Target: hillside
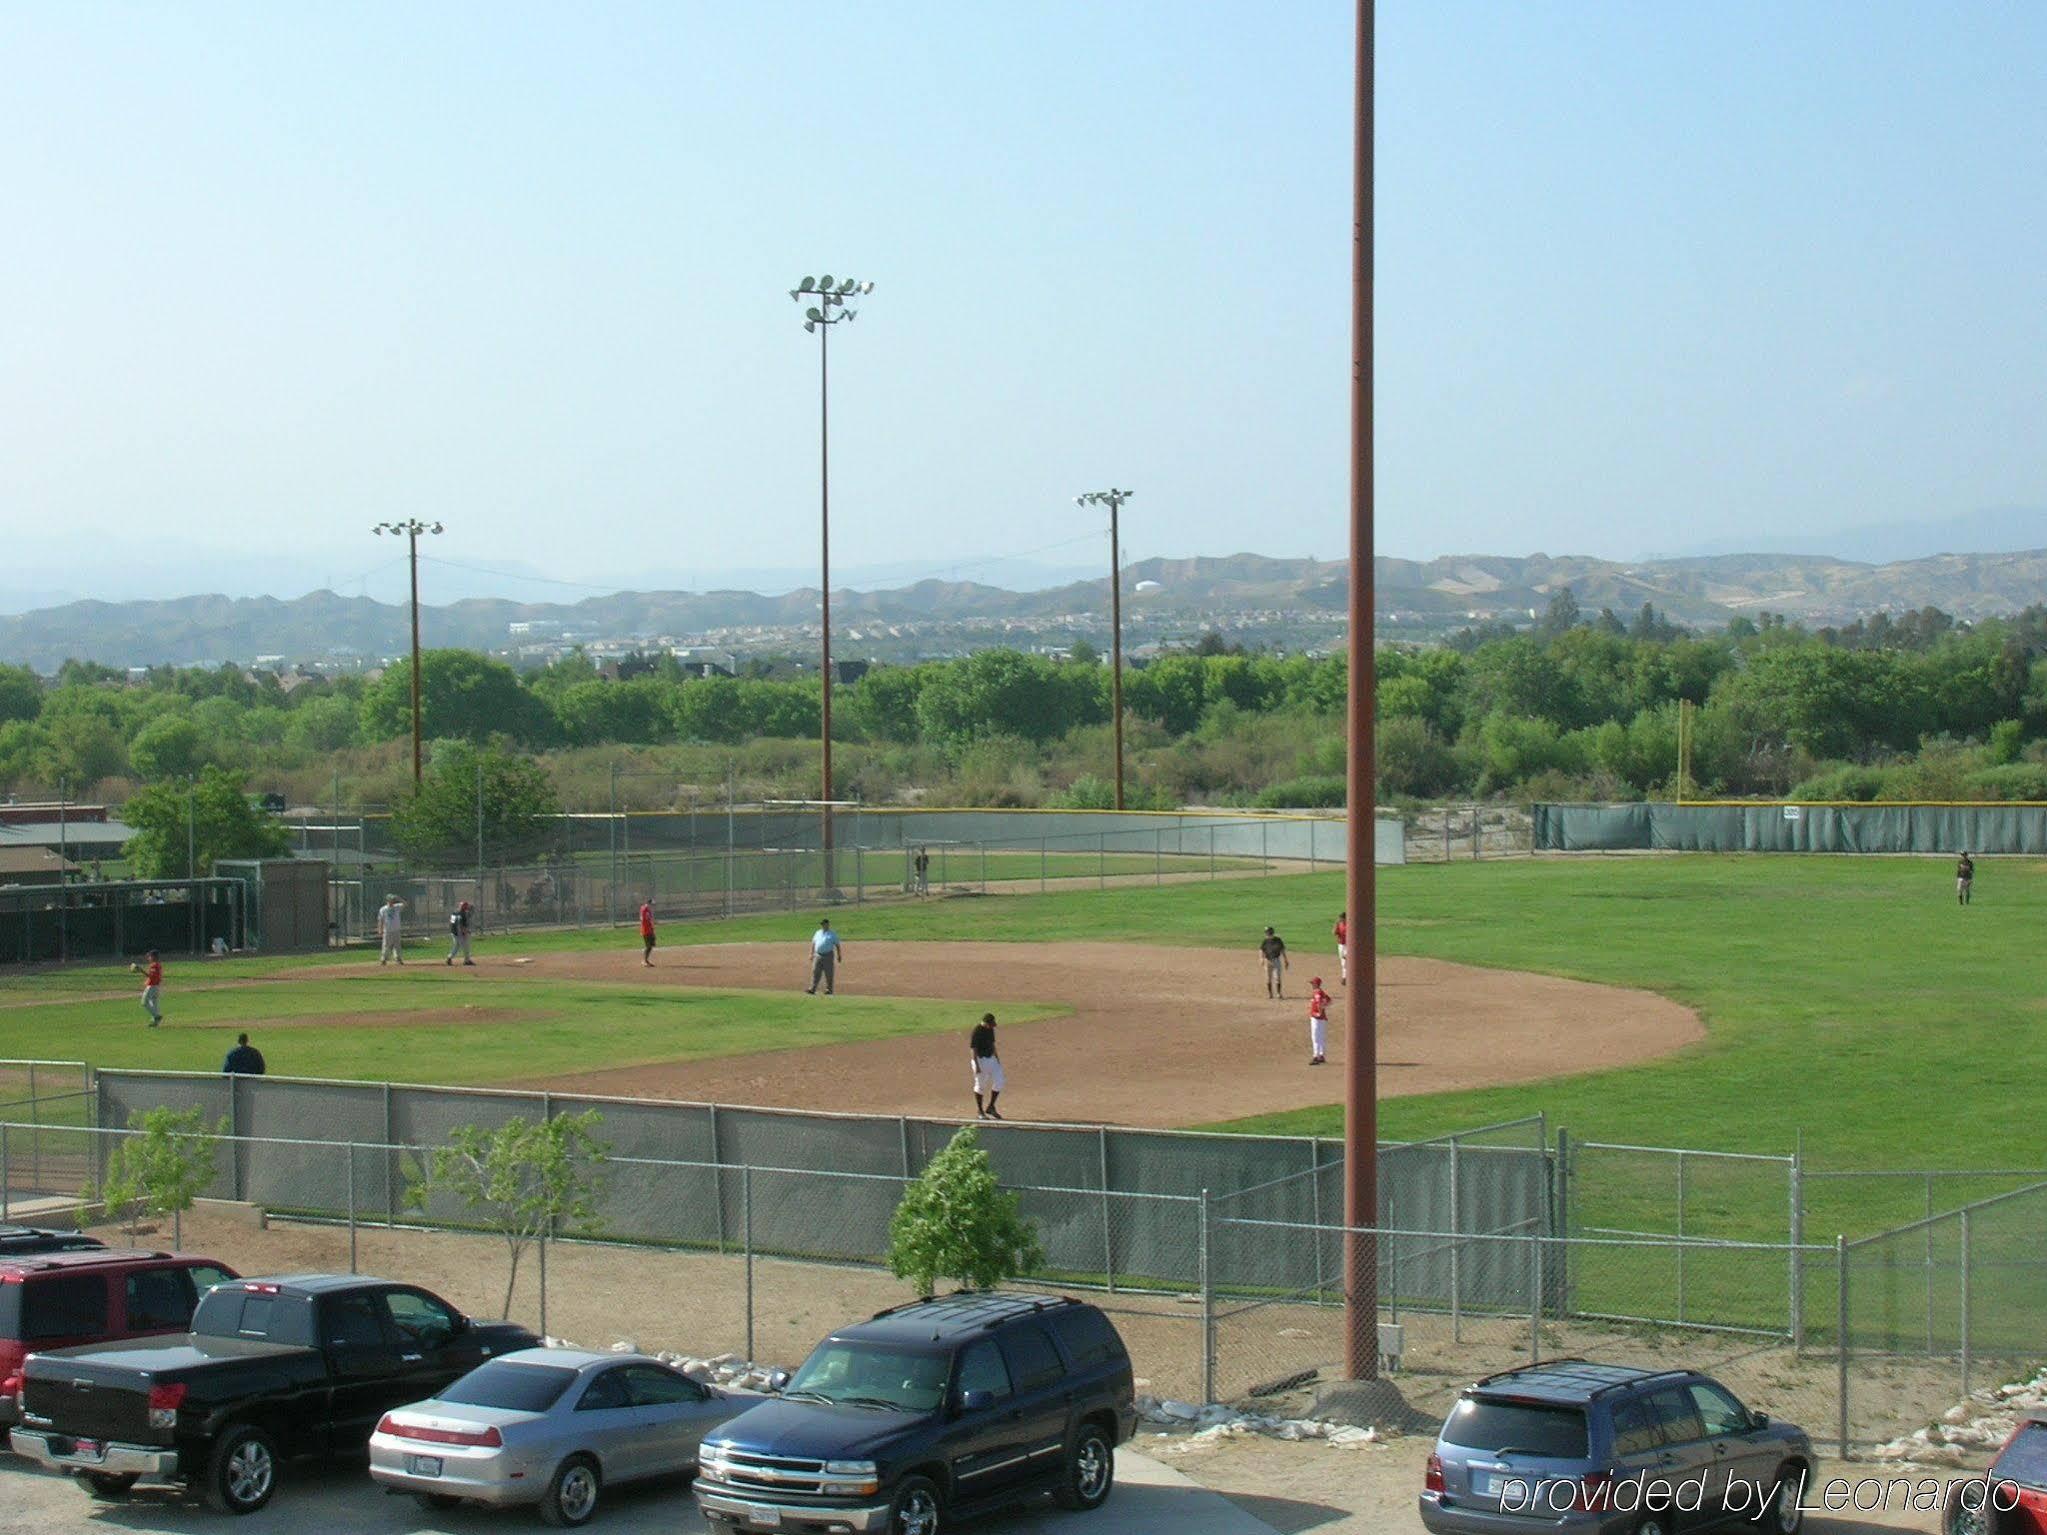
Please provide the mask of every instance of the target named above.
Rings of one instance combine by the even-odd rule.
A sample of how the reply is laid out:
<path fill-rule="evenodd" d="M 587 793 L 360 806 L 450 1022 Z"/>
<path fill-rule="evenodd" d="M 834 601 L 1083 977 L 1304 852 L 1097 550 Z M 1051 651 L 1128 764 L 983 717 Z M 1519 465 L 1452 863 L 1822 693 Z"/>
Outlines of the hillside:
<path fill-rule="evenodd" d="M 1797 554 L 1735 554 L 1622 563 L 1577 556 L 1460 556 L 1422 562 L 1383 557 L 1377 563 L 1381 625 L 1396 633 L 1431 633 L 1486 619 L 1524 620 L 1566 585 L 1589 614 L 1607 606 L 1626 616 L 1647 602 L 1681 622 L 1708 627 L 1767 609 L 1813 625 L 1931 605 L 1968 620 L 2016 612 L 2047 592 L 2047 549 L 2016 553 L 1944 555 L 1879 565 Z M 74 655 L 121 666 L 240 659 L 273 654 L 295 660 L 396 655 L 408 642 L 404 607 L 320 591 L 292 599 L 209 596 L 114 603 L 83 601 L 0 618 L 0 658 L 48 670 Z M 772 595 L 738 591 L 617 593 L 563 605 L 478 599 L 424 608 L 423 629 L 428 645 L 505 650 L 512 622 L 553 624 L 594 639 L 766 646 L 816 630 L 817 592 L 807 589 Z M 1294 626 L 1325 644 L 1348 595 L 1341 563 L 1242 554 L 1224 558 L 1150 559 L 1126 567 L 1126 617 L 1152 635 L 1212 625 L 1287 633 Z M 929 654 L 978 643 L 950 633 L 954 625 L 1088 633 L 1106 623 L 1106 579 L 1023 593 L 969 582 L 926 581 L 893 590 L 834 592 L 834 621 L 840 626 L 911 626 Z"/>

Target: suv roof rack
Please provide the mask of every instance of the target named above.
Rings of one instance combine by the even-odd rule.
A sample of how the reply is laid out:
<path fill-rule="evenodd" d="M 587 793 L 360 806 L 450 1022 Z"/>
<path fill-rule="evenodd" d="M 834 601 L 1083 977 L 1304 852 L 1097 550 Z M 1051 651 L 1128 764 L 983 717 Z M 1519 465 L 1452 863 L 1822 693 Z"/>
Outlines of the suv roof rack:
<path fill-rule="evenodd" d="M 1588 1401 L 1614 1391 L 1635 1387 L 1653 1381 L 1690 1376 L 1694 1371 L 1678 1368 L 1653 1371 L 1639 1370 L 1617 1380 L 1593 1372 L 1620 1369 L 1633 1371 L 1635 1367 L 1620 1365 L 1604 1365 L 1576 1356 L 1563 1357 L 1518 1365 L 1483 1377 L 1473 1383 L 1473 1387 L 1483 1387 L 1531 1374 L 1553 1373 L 1566 1378 L 1576 1378 L 1586 1381 L 1591 1387 L 1586 1394 Z"/>

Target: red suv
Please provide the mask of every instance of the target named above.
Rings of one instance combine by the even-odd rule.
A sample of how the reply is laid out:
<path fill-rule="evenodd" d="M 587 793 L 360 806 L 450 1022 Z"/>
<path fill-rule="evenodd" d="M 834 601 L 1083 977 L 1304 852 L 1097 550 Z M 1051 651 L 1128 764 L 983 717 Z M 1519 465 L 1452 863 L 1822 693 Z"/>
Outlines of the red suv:
<path fill-rule="evenodd" d="M 18 1422 L 22 1366 L 27 1354 L 80 1345 L 187 1331 L 198 1297 L 212 1285 L 239 1277 L 235 1271 L 210 1259 L 139 1250 L 102 1248 L 0 1258 L 0 1431 Z"/>

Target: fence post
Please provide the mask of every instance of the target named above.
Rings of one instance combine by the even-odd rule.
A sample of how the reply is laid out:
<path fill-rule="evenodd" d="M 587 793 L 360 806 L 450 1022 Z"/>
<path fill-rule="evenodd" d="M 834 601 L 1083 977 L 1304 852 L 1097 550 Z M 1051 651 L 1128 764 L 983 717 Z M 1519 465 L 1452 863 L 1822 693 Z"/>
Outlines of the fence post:
<path fill-rule="evenodd" d="M 1260 824 L 1261 840 L 1260 862 L 1262 875 L 1269 876 L 1271 872 L 1269 856 L 1269 822 L 1261 820 Z"/>
<path fill-rule="evenodd" d="M 387 1229 L 395 1229 L 398 1175 L 398 1151 L 394 1144 L 393 1121 L 392 1086 L 387 1082 L 382 1084 L 383 1131 L 386 1186 Z"/>
<path fill-rule="evenodd" d="M 238 1203 L 242 1196 L 241 1157 L 241 1143 L 239 1137 L 239 1082 L 237 1077 L 231 1076 L 226 1078 L 229 1098 L 228 1129 L 231 1165 L 230 1198 Z"/>
<path fill-rule="evenodd" d="M 981 892 L 985 897 L 988 887 L 988 867 L 987 863 L 988 855 L 987 845 L 985 841 L 980 844 Z"/>
<path fill-rule="evenodd" d="M 1312 1167 L 1310 1183 L 1311 1195 L 1311 1219 L 1315 1229 L 1314 1242 L 1314 1263 L 1316 1302 L 1318 1306 L 1326 1303 L 1323 1260 L 1324 1239 L 1321 1188 L 1321 1137 L 1310 1137 Z"/>
<path fill-rule="evenodd" d="M 1112 1214 L 1112 1202 L 1110 1196 L 1109 1159 L 1106 1126 L 1097 1125 L 1099 1179 L 1102 1191 L 1101 1201 L 1103 1226 L 1106 1289 L 1112 1294 L 1115 1290 L 1114 1249 Z"/>
<path fill-rule="evenodd" d="M 752 1362 L 755 1358 L 754 1251 L 752 1224 L 751 1164 L 742 1165 L 742 1222 L 744 1257 L 745 1297 L 745 1349 L 747 1361 Z"/>
<path fill-rule="evenodd" d="M 1200 1193 L 1198 1264 L 1200 1282 L 1203 1349 L 1203 1405 L 1215 1402 L 1214 1306 L 1210 1246 L 1211 1227 L 1209 1190 L 1205 1188 Z"/>
<path fill-rule="evenodd" d="M 1163 828 L 1155 828 L 1155 887 L 1162 884 L 1162 858 Z"/>
<path fill-rule="evenodd" d="M 1215 827 L 1212 821 L 1208 828 L 1209 854 L 1208 862 L 1209 866 L 1208 870 L 1209 878 L 1213 880 L 1216 873 L 1216 848 Z"/>
<path fill-rule="evenodd" d="M 1837 1341 L 1837 1454 L 1844 1460 L 1850 1456 L 1849 1427 L 1850 1421 L 1849 1398 L 1849 1352 L 1850 1348 L 1849 1321 L 1850 1308 L 1848 1252 L 1844 1236 L 1837 1235 L 1835 1247 L 1837 1264 L 1837 1314 L 1836 1319 Z"/>
<path fill-rule="evenodd" d="M 1450 1218 L 1449 1281 L 1451 1322 L 1453 1342 L 1461 1342 L 1461 1290 L 1460 1261 L 1461 1205 L 1459 1141 L 1454 1134 L 1449 1141 L 1450 1197 Z"/>
<path fill-rule="evenodd" d="M 538 1238 L 539 1298 L 539 1332 L 544 1340 L 548 1335 L 547 1320 L 548 1278 L 547 1262 L 549 1222 L 542 1226 Z"/>
<path fill-rule="evenodd" d="M 1686 1202 L 1687 1184 L 1685 1151 L 1680 1147 L 1676 1152 L 1676 1222 L 1679 1241 L 1676 1252 L 1676 1310 L 1678 1323 L 1682 1325 L 1686 1319 Z"/>
<path fill-rule="evenodd" d="M 1965 1206 L 1960 1213 L 1960 1278 L 1959 1282 L 1961 1395 L 1964 1399 L 1970 1394 L 1972 1366 L 1971 1327 L 1971 1255 L 1972 1237 L 1970 1212 Z"/>
<path fill-rule="evenodd" d="M 1048 886 L 1047 882 L 1048 868 L 1048 838 L 1041 838 L 1041 870 L 1040 874 L 1041 894 L 1046 892 Z"/>
<path fill-rule="evenodd" d="M 1106 889 L 1106 834 L 1098 839 L 1098 889 Z"/>
<path fill-rule="evenodd" d="M 1924 1214 L 1925 1218 L 1924 1234 L 1926 1291 L 1927 1353 L 1930 1358 L 1935 1353 L 1934 1292 L 1934 1242 L 1932 1224 L 1935 1197 L 1933 1176 L 1929 1169 L 1925 1182 Z"/>
<path fill-rule="evenodd" d="M 1481 854 L 1481 834 L 1480 807 L 1474 803 L 1472 807 L 1472 857 L 1474 861 L 1479 861 Z"/>
<path fill-rule="evenodd" d="M 355 1143 L 351 1141 L 347 1147 L 347 1166 L 348 1194 L 347 1203 L 349 1238 L 349 1271 L 352 1275 L 358 1273 L 356 1188 L 355 1183 Z"/>
<path fill-rule="evenodd" d="M 1312 816 L 1309 820 L 1309 860 L 1311 873 L 1316 872 L 1316 821 Z"/>
<path fill-rule="evenodd" d="M 1540 1324 L 1542 1308 L 1543 1262 L 1542 1247 L 1543 1239 L 1539 1233 L 1531 1238 L 1531 1273 L 1530 1364 L 1539 1363 L 1541 1355 Z"/>
<path fill-rule="evenodd" d="M 0 1128 L 0 1224 L 8 1219 L 11 1194 L 11 1170 L 9 1156 L 11 1134 L 4 1128 Z"/>
<path fill-rule="evenodd" d="M 1789 1328 L 1794 1355 L 1803 1349 L 1803 1289 L 1802 1280 L 1804 1233 L 1802 1139 L 1801 1134 L 1791 1162 L 1789 1177 L 1789 1233 L 1791 1248 L 1789 1256 Z"/>
<path fill-rule="evenodd" d="M 899 1116 L 899 1139 L 902 1176 L 907 1180 L 913 1176 L 907 1116 Z"/>

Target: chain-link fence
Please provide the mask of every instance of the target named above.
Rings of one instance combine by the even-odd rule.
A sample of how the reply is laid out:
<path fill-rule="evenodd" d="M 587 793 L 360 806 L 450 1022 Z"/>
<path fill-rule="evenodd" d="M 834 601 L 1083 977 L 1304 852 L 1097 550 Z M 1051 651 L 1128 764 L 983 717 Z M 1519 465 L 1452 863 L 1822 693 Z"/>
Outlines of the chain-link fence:
<path fill-rule="evenodd" d="M 1405 863 L 1441 863 L 1530 856 L 1533 850 L 1534 823 L 1528 806 L 1471 802 L 1418 807 L 1403 814 Z"/>

